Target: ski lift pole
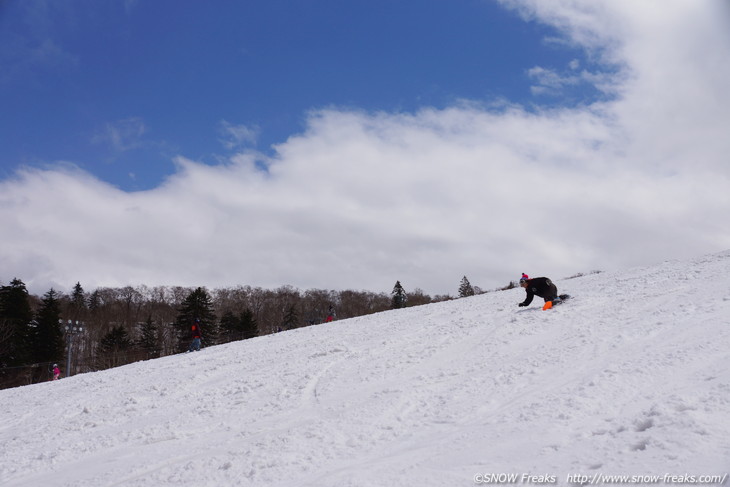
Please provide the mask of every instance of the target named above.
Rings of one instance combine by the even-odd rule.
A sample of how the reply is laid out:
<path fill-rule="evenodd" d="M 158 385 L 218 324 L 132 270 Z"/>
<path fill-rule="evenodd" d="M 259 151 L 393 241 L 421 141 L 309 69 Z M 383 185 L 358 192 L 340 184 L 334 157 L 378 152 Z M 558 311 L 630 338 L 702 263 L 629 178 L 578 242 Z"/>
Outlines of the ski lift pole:
<path fill-rule="evenodd" d="M 72 350 L 73 340 L 73 336 L 83 331 L 83 322 L 68 320 L 67 324 L 65 327 L 67 343 L 67 352 L 66 373 L 66 377 L 70 377 L 71 375 Z M 59 324 L 61 324 L 63 320 L 59 320 Z"/>

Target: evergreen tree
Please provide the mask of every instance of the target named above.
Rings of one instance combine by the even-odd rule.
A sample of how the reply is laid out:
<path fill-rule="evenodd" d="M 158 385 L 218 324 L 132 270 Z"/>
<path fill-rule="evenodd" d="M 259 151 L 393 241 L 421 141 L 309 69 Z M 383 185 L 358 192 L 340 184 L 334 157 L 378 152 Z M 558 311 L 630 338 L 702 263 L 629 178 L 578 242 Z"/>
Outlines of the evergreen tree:
<path fill-rule="evenodd" d="M 236 316 L 232 311 L 227 311 L 222 317 L 220 321 L 221 334 L 225 337 L 225 341 L 235 341 L 252 338 L 258 335 L 258 328 L 252 311 L 247 308 L 240 316 Z"/>
<path fill-rule="evenodd" d="M 30 325 L 33 315 L 30 305 L 29 295 L 25 285 L 22 281 L 16 278 L 12 280 L 9 285 L 0 287 L 0 367 L 23 365 L 30 363 L 30 353 L 32 344 L 31 329 Z"/>
<path fill-rule="evenodd" d="M 58 294 L 55 290 L 51 289 L 44 296 L 41 307 L 38 311 L 35 321 L 36 327 L 34 331 L 32 355 L 33 361 L 37 363 L 48 362 L 56 362 L 62 359 L 64 355 L 64 344 L 63 333 L 59 324 L 60 314 L 60 303 L 58 298 Z"/>
<path fill-rule="evenodd" d="M 93 313 L 97 311 L 101 308 L 102 302 L 101 294 L 98 289 L 91 293 L 89 298 L 88 309 Z"/>
<path fill-rule="evenodd" d="M 256 320 L 254 314 L 251 310 L 247 308 L 241 315 L 240 319 L 242 330 L 243 335 L 243 339 L 247 339 L 252 338 L 258 336 L 259 332 Z"/>
<path fill-rule="evenodd" d="M 283 318 L 282 328 L 287 329 L 292 329 L 297 327 L 298 319 L 298 315 L 295 304 L 289 305 Z"/>
<path fill-rule="evenodd" d="M 475 295 L 475 292 L 472 286 L 466 276 L 464 276 L 461 281 L 459 288 L 459 297 L 461 298 Z"/>
<path fill-rule="evenodd" d="M 407 298 L 407 294 L 399 281 L 397 281 L 391 293 L 392 297 L 391 304 L 392 309 L 398 309 L 406 307 Z"/>
<path fill-rule="evenodd" d="M 220 330 L 224 341 L 233 341 L 242 339 L 242 329 L 240 320 L 233 312 L 229 310 L 221 316 L 220 325 Z"/>
<path fill-rule="evenodd" d="M 123 365 L 127 363 L 127 352 L 134 345 L 128 334 L 121 324 L 112 328 L 101 340 L 98 348 L 97 359 L 101 368 L 108 368 Z"/>
<path fill-rule="evenodd" d="M 216 343 L 217 337 L 217 321 L 214 313 L 211 298 L 205 289 L 199 287 L 188 295 L 182 303 L 176 320 L 174 325 L 178 334 L 178 349 L 181 351 L 186 351 L 192 339 L 191 332 L 192 326 L 196 319 L 200 321 L 201 327 L 202 340 L 207 346 Z"/>
<path fill-rule="evenodd" d="M 210 346 L 215 345 L 222 343 L 221 338 L 221 329 L 218 321 L 214 315 L 210 321 L 204 322 L 201 320 L 202 325 L 201 326 L 202 340 L 201 338 L 202 343 L 206 346 Z"/>
<path fill-rule="evenodd" d="M 83 321 L 86 319 L 87 309 L 86 296 L 80 282 L 77 282 L 72 293 L 70 301 L 68 305 L 68 317 L 74 321 Z"/>
<path fill-rule="evenodd" d="M 147 353 L 147 357 L 150 358 L 159 357 L 160 353 L 159 339 L 158 335 L 157 326 L 154 324 L 151 316 L 149 316 L 146 322 L 142 325 L 141 336 L 139 340 L 139 348 L 143 350 Z"/>
<path fill-rule="evenodd" d="M 100 349 L 103 353 L 107 353 L 117 351 L 128 350 L 133 344 L 127 332 L 121 324 L 113 327 L 100 341 Z"/>

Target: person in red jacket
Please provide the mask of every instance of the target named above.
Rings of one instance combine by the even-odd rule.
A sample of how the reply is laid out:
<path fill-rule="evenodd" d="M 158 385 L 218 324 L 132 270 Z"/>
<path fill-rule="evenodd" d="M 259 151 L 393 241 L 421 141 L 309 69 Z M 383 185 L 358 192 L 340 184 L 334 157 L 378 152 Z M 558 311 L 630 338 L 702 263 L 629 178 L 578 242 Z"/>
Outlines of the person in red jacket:
<path fill-rule="evenodd" d="M 201 346 L 201 338 L 200 323 L 199 319 L 196 319 L 191 328 L 193 341 L 191 343 L 188 351 L 190 352 L 195 351 L 199 351 Z"/>
<path fill-rule="evenodd" d="M 520 286 L 526 290 L 527 295 L 525 300 L 518 305 L 521 307 L 528 306 L 532 301 L 535 296 L 543 298 L 545 303 L 542 310 L 550 309 L 554 304 L 558 304 L 561 300 L 558 294 L 558 290 L 554 283 L 547 277 L 530 278 L 523 272 L 520 281 Z"/>

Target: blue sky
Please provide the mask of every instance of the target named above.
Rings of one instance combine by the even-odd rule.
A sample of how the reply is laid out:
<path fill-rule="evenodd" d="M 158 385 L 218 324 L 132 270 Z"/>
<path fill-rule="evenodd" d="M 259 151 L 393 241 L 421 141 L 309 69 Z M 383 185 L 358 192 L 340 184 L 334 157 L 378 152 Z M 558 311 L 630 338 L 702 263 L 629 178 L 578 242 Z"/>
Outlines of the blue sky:
<path fill-rule="evenodd" d="M 277 0 L 196 2 L 190 1 L 113 1 L 73 0 L 61 2 L 32 0 L 4 3 L 0 15 L 1 117 L 0 122 L 0 177 L 9 177 L 19 165 L 43 166 L 65 160 L 126 191 L 151 189 L 176 170 L 171 159 L 180 154 L 211 165 L 243 145 L 270 154 L 272 146 L 303 130 L 307 112 L 332 105 L 370 111 L 413 112 L 423 107 L 446 107 L 462 99 L 491 103 L 501 99 L 528 104 L 582 103 L 598 93 L 585 84 L 557 97 L 532 95 L 529 69 L 538 65 L 563 69 L 574 59 L 586 63 L 582 50 L 549 41 L 560 36 L 551 26 L 522 20 L 516 13 L 492 1 L 462 0 L 289 1 Z"/>
<path fill-rule="evenodd" d="M 500 287 L 524 273 L 560 278 L 581 272 L 641 265 L 730 249 L 730 163 L 730 63 L 730 4 L 724 0 L 651 0 L 347 1 L 281 1 L 25 0 L 0 4 L 0 284 L 20 277 L 35 294 L 81 286 L 238 286 L 356 289 L 389 292 L 398 279 L 408 292 L 418 288 L 429 294 L 455 294 L 463 276 L 482 289 Z"/>

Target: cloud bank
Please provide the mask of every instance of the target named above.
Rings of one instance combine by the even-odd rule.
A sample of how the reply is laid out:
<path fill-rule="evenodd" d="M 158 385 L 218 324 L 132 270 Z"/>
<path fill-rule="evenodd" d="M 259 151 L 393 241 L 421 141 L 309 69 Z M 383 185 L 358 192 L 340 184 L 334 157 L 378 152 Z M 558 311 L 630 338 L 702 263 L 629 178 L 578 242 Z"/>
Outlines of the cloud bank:
<path fill-rule="evenodd" d="M 85 288 L 142 284 L 221 287 L 247 284 L 273 288 L 287 283 L 301 288 L 364 289 L 389 292 L 397 279 L 409 290 L 455 294 L 462 275 L 486 289 L 502 285 L 526 272 L 561 278 L 577 272 L 642 264 L 730 248 L 730 229 L 726 224 L 730 203 L 730 96 L 726 87 L 730 74 L 730 17 L 723 1 L 663 1 L 661 9 L 639 1 L 564 2 L 501 2 L 524 17 L 555 26 L 565 35 L 560 41 L 583 47 L 606 67 L 606 72 L 593 78 L 607 99 L 587 106 L 545 109 L 502 103 L 490 105 L 467 101 L 445 109 L 424 108 L 416 113 L 379 113 L 333 108 L 314 110 L 307 117 L 306 130 L 276 147 L 272 157 L 246 149 L 216 167 L 178 156 L 176 173 L 157 188 L 146 192 L 124 193 L 65 163 L 44 170 L 26 169 L 0 184 L 0 281 L 18 277 L 40 294 L 52 286 L 65 290 L 79 280 Z M 526 75 L 548 80 L 550 90 L 570 89 L 571 84 L 546 67 L 525 66 Z M 255 137 L 253 130 L 223 122 L 231 147 Z M 591 75 L 572 73 L 584 83 Z M 578 70 L 574 62 L 565 72 Z"/>

